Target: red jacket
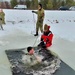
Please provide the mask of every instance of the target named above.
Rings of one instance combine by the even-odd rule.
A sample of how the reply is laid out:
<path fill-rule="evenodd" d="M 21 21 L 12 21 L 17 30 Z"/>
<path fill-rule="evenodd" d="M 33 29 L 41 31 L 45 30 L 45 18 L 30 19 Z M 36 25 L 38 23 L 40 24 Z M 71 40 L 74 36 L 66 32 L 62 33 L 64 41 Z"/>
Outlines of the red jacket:
<path fill-rule="evenodd" d="M 46 46 L 46 47 L 50 47 L 52 45 L 53 35 L 51 31 L 49 29 L 46 33 L 45 31 L 42 36 L 41 37 L 41 38 L 44 42 Z M 50 28 L 50 27 L 49 26 L 49 28 Z"/>

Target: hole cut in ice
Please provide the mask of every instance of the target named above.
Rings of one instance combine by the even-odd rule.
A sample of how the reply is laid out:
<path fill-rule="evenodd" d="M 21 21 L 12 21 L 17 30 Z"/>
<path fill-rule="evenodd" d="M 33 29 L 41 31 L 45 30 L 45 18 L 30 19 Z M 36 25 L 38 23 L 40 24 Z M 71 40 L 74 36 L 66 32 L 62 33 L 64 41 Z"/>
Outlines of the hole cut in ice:
<path fill-rule="evenodd" d="M 19 49 L 15 50 L 6 50 L 6 53 L 9 60 L 11 64 L 11 68 L 13 75 L 19 74 L 18 75 L 21 73 L 24 73 L 26 75 L 30 75 L 28 74 L 32 75 L 30 74 L 35 75 L 53 75 L 51 74 L 55 73 L 56 70 L 59 69 L 61 61 L 60 60 L 58 57 L 53 55 L 54 56 L 50 58 L 50 57 L 44 61 L 40 63 L 38 62 L 37 61 L 34 56 L 31 56 L 27 54 L 27 50 L 25 49 Z M 38 51 L 40 50 L 40 48 L 34 47 L 35 53 L 36 55 L 42 59 L 43 59 L 45 54 L 43 56 L 42 52 Z"/>

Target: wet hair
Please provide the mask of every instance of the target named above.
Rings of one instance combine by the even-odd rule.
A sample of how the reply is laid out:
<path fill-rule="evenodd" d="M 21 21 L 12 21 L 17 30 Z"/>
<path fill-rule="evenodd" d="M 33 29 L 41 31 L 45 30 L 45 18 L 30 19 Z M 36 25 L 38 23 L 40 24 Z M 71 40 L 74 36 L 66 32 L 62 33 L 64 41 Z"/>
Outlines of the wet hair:
<path fill-rule="evenodd" d="M 34 47 L 29 46 L 28 48 L 27 46 L 27 51 L 30 52 L 30 50 Z"/>
<path fill-rule="evenodd" d="M 42 9 L 42 4 L 39 3 L 39 4 Z"/>

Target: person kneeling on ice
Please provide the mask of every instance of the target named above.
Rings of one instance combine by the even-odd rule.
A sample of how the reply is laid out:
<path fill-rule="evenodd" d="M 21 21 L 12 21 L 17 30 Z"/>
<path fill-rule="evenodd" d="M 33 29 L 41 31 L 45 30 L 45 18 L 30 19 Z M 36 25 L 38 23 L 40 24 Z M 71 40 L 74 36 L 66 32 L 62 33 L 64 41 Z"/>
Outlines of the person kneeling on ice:
<path fill-rule="evenodd" d="M 46 48 L 51 46 L 52 44 L 53 37 L 53 33 L 48 29 L 50 29 L 50 25 L 49 27 L 46 23 L 44 26 L 44 31 L 42 36 L 41 34 L 41 40 L 40 44 L 38 44 L 39 47 Z"/>

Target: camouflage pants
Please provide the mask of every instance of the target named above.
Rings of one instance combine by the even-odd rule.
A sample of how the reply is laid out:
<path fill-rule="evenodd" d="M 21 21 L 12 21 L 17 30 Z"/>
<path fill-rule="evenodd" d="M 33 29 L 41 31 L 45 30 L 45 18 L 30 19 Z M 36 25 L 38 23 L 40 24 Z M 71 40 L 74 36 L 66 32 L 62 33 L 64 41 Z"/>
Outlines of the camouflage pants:
<path fill-rule="evenodd" d="M 0 22 L 0 27 L 3 31 L 2 21 L 1 19 Z"/>
<path fill-rule="evenodd" d="M 5 18 L 2 18 L 2 24 L 5 24 Z"/>
<path fill-rule="evenodd" d="M 36 32 L 40 31 L 39 30 L 39 28 L 42 33 L 43 31 L 43 21 L 41 22 L 37 21 L 36 26 Z"/>

